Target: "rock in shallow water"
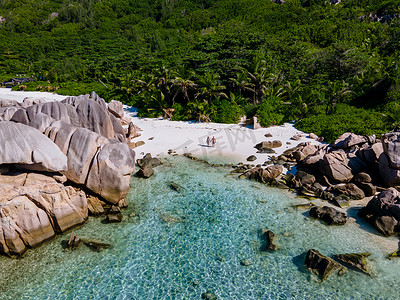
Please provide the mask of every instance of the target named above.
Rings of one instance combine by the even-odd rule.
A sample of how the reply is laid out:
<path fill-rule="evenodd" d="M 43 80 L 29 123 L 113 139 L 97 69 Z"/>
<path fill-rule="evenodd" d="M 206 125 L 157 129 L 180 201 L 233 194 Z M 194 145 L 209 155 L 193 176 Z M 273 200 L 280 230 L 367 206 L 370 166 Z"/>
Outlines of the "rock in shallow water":
<path fill-rule="evenodd" d="M 305 263 L 306 268 L 320 277 L 323 282 L 333 271 L 337 271 L 340 276 L 346 272 L 346 268 L 341 265 L 330 258 L 321 254 L 320 252 L 314 249 L 310 249 L 306 254 Z"/>
<path fill-rule="evenodd" d="M 371 253 L 347 253 L 345 254 L 339 254 L 334 256 L 334 258 L 338 260 L 342 263 L 344 263 L 349 266 L 357 270 L 367 274 L 370 275 L 372 274 L 369 262 L 365 259 L 371 255 Z"/>
<path fill-rule="evenodd" d="M 347 217 L 345 213 L 328 206 L 318 206 L 311 208 L 309 212 L 310 217 L 323 220 L 325 222 L 329 225 L 344 225 L 347 221 Z"/>

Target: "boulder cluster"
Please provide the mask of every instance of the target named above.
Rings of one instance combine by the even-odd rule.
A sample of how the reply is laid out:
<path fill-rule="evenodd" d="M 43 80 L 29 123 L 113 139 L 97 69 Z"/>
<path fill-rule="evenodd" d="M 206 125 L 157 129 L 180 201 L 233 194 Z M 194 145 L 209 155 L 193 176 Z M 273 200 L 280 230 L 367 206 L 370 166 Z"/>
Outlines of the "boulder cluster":
<path fill-rule="evenodd" d="M 364 199 L 366 197 L 373 197 L 367 206 L 360 211 L 359 215 L 363 217 L 384 235 L 392 235 L 400 233 L 400 197 L 396 187 L 400 185 L 400 133 L 392 132 L 382 135 L 379 140 L 375 135 L 367 136 L 358 135 L 353 133 L 344 133 L 332 144 L 314 145 L 310 143 L 301 143 L 278 156 L 273 156 L 262 165 L 240 164 L 236 165 L 231 173 L 240 173 L 239 178 L 248 178 L 280 188 L 291 188 L 296 190 L 298 194 L 311 200 L 317 198 L 327 200 L 332 205 L 312 208 L 313 204 L 311 204 L 310 216 L 324 221 L 330 225 L 341 225 L 346 223 L 347 215 L 343 209 L 349 207 L 351 201 Z M 259 153 L 273 153 L 272 148 L 283 144 L 278 141 L 267 141 L 259 143 L 255 146 Z M 284 168 L 290 171 L 293 166 L 297 167 L 298 173 L 282 175 Z M 249 157 L 248 161 L 252 161 L 253 157 Z"/>
<path fill-rule="evenodd" d="M 125 202 L 125 197 L 129 191 L 130 177 L 135 167 L 135 155 L 126 142 L 133 124 L 129 124 L 124 120 L 122 103 L 113 100 L 108 104 L 96 94 L 69 97 L 60 102 L 46 102 L 42 100 L 26 98 L 22 103 L 6 100 L 0 100 L 0 222 L 0 251 L 10 255 L 23 253 L 26 249 L 34 246 L 54 236 L 86 221 L 89 210 L 95 214 L 103 212 L 102 204 L 122 206 Z M 127 130 L 122 125 L 127 125 Z"/>

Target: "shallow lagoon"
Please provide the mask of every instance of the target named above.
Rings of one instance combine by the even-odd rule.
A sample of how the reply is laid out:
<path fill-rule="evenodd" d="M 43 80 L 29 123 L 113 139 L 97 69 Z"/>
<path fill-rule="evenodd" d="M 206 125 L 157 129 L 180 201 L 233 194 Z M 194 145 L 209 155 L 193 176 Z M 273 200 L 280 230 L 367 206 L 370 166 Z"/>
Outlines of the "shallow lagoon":
<path fill-rule="evenodd" d="M 101 224 L 104 217 L 93 218 L 84 226 L 74 231 L 83 237 L 94 238 L 110 243 L 113 247 L 98 253 L 83 246 L 73 252 L 63 252 L 61 242 L 68 239 L 68 233 L 26 254 L 24 258 L 16 260 L 1 257 L 0 290 L 3 299 L 200 299 L 203 292 L 210 290 L 223 299 L 397 299 L 400 280 L 400 261 L 395 260 L 389 261 L 385 257 L 392 249 L 395 238 L 389 239 L 377 236 L 373 230 L 362 230 L 370 227 L 361 221 L 353 222 L 341 227 L 329 227 L 308 218 L 306 214 L 293 209 L 292 205 L 307 202 L 288 192 L 266 187 L 260 184 L 225 176 L 230 170 L 225 168 L 210 168 L 203 164 L 179 156 L 156 169 L 156 175 L 147 180 L 132 178 L 132 191 L 128 198 L 129 208 L 123 211 L 124 221 L 119 224 Z M 332 275 L 322 284 L 303 267 L 305 251 L 313 247 L 326 255 L 349 252 L 372 252 L 371 263 L 376 274 L 372 277 L 350 270 L 342 277 Z M 261 228 L 267 228 L 278 234 L 277 243 L 281 248 L 275 252 L 260 252 L 261 242 L 258 233 Z M 161 216 L 181 219 L 180 223 L 165 223 Z M 180 193 L 169 188 L 172 182 L 183 186 Z M 243 266 L 239 263 L 243 259 L 249 259 L 253 263 L 249 266 Z"/>

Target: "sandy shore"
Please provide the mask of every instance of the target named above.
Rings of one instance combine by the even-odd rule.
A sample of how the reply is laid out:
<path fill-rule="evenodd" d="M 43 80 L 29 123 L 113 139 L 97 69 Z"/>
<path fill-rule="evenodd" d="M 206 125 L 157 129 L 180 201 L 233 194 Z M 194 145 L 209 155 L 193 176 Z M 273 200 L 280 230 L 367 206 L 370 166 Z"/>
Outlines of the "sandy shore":
<path fill-rule="evenodd" d="M 267 141 L 278 140 L 282 142 L 282 147 L 275 148 L 276 154 L 272 155 L 278 155 L 302 142 L 310 142 L 314 144 L 319 144 L 315 140 L 308 138 L 308 135 L 298 130 L 291 124 L 287 123 L 280 126 L 276 126 L 254 130 L 237 124 L 198 123 L 194 122 L 171 121 L 160 119 L 138 118 L 137 111 L 133 108 L 128 106 L 124 106 L 126 116 L 130 117 L 135 125 L 139 126 L 143 130 L 140 137 L 134 139 L 133 141 L 145 141 L 144 145 L 134 148 L 138 158 L 141 158 L 145 153 L 150 153 L 154 156 L 167 156 L 169 148 L 180 154 L 188 152 L 198 157 L 211 161 L 239 163 L 240 162 L 246 162 L 246 158 L 254 154 L 258 159 L 251 163 L 257 164 L 264 163 L 271 154 L 257 154 L 254 147 L 258 142 Z M 36 98 L 41 98 L 47 101 L 62 101 L 66 96 L 44 92 L 11 91 L 11 89 L 4 88 L 0 88 L 0 99 L 9 99 L 21 102 L 25 97 Z M 214 148 L 206 145 L 207 137 L 215 137 L 217 142 Z M 289 139 L 296 134 L 301 134 L 302 138 L 298 141 Z M 272 134 L 272 137 L 266 138 L 267 133 Z"/>
<path fill-rule="evenodd" d="M 264 163 L 271 154 L 259 154 L 254 147 L 258 142 L 278 140 L 282 142 L 282 147 L 275 148 L 276 154 L 272 155 L 278 155 L 302 142 L 310 142 L 314 144 L 319 144 L 315 140 L 308 138 L 308 135 L 296 129 L 292 124 L 286 123 L 280 126 L 275 126 L 255 130 L 236 124 L 200 123 L 193 122 L 173 121 L 158 119 L 138 118 L 134 109 L 125 106 L 126 114 L 132 118 L 134 124 L 138 126 L 143 130 L 140 137 L 134 139 L 134 141 L 144 141 L 145 144 L 135 149 L 139 157 L 148 152 L 158 156 L 168 155 L 168 150 L 171 149 L 180 154 L 188 152 L 198 157 L 212 161 L 227 162 L 246 162 L 246 158 L 254 154 L 257 158 L 253 164 Z M 214 148 L 206 145 L 207 137 L 215 137 L 217 142 Z M 298 141 L 291 140 L 291 137 L 297 134 L 301 134 L 302 138 Z M 272 137 L 265 138 L 266 133 L 272 134 Z"/>

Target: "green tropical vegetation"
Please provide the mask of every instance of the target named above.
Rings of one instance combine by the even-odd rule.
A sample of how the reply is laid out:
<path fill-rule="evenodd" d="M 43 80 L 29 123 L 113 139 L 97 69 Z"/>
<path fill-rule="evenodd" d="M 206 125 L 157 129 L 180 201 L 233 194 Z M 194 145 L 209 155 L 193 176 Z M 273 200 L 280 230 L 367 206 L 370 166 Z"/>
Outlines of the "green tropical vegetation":
<path fill-rule="evenodd" d="M 344 0 L 335 5 L 325 0 L 288 0 L 280 5 L 267 0 L 82 0 L 24 0 L 18 1 L 0 0 L 0 82 L 20 74 L 34 77 L 36 81 L 28 83 L 23 88 L 29 90 L 56 90 L 62 94 L 76 95 L 95 91 L 107 100 L 116 99 L 139 108 L 140 116 L 156 117 L 164 114 L 165 109 L 173 109 L 172 120 L 195 120 L 234 123 L 242 116 L 258 116 L 262 126 L 278 125 L 286 121 L 295 121 L 298 129 L 324 136 L 330 141 L 346 130 L 361 134 L 380 134 L 400 125 L 400 3 L 396 0 Z"/>

